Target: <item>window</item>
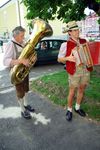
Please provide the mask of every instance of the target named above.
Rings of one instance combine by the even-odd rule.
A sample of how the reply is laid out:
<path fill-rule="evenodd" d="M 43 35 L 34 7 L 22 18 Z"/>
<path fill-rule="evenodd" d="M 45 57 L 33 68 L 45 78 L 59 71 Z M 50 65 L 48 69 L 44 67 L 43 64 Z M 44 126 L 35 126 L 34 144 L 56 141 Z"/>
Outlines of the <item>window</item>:
<path fill-rule="evenodd" d="M 57 50 L 58 48 L 59 50 L 62 42 L 60 41 L 55 41 L 57 40 L 53 41 L 50 41 L 49 45 L 50 43 L 50 49 L 56 49 Z"/>
<path fill-rule="evenodd" d="M 42 42 L 41 43 L 41 50 L 43 50 L 47 49 L 47 43 L 48 42 L 44 41 Z"/>

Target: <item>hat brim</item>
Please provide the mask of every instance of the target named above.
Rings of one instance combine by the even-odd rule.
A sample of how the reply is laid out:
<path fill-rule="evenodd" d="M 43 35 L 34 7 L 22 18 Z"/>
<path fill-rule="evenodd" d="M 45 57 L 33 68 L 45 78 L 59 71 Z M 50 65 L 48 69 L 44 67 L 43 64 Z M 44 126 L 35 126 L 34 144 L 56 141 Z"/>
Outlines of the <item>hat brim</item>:
<path fill-rule="evenodd" d="M 68 29 L 67 33 L 69 31 L 77 30 L 81 29 L 79 27 L 75 27 L 75 28 Z"/>
<path fill-rule="evenodd" d="M 62 33 L 68 33 L 69 31 L 78 30 L 80 29 L 80 27 L 77 27 L 69 29 L 67 28 L 63 28 Z"/>

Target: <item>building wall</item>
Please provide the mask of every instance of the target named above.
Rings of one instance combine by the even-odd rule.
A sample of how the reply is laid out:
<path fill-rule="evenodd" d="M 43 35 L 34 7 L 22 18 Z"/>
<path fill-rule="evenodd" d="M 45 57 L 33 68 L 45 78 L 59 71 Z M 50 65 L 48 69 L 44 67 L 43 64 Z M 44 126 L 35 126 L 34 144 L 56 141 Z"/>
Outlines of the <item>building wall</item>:
<path fill-rule="evenodd" d="M 98 16 L 94 13 L 92 13 L 92 14 L 86 17 L 85 20 L 83 20 L 79 21 L 79 23 L 81 28 L 81 32 L 84 37 L 88 37 L 88 39 L 90 34 L 91 36 L 92 37 L 96 37 L 98 35 L 99 37 L 100 33 L 100 25 L 98 24 L 98 20 L 100 17 Z"/>
<path fill-rule="evenodd" d="M 65 25 L 63 22 L 57 19 L 56 19 L 52 21 L 49 21 L 50 24 L 53 30 L 53 34 L 54 36 L 57 35 L 55 36 L 59 35 L 63 35 L 62 31 L 62 27 L 66 26 Z"/>
<path fill-rule="evenodd" d="M 3 36 L 5 32 L 8 32 L 11 37 L 11 33 L 13 29 L 17 26 L 21 25 L 22 26 L 26 29 L 26 33 L 28 34 L 28 26 L 27 28 L 28 21 L 24 18 L 26 14 L 26 10 L 24 6 L 22 5 L 24 4 L 19 4 L 21 3 L 17 0 L 13 0 L 11 1 L 2 7 L 0 9 L 0 37 L 1 35 Z"/>
<path fill-rule="evenodd" d="M 23 4 L 19 3 L 22 1 L 20 0 L 12 0 L 1 8 L 0 9 L 0 35 L 4 35 L 4 32 L 8 32 L 11 36 L 11 31 L 17 26 L 21 25 L 22 26 L 26 29 L 26 36 L 29 36 L 29 30 L 28 23 L 29 21 L 25 18 L 27 10 L 26 9 Z M 53 21 L 49 21 L 50 24 L 53 29 L 53 35 L 62 35 L 62 30 L 61 30 L 63 25 L 64 24 L 60 21 L 56 19 Z"/>
<path fill-rule="evenodd" d="M 0 34 L 4 34 L 4 32 L 8 32 L 6 31 L 11 32 L 11 30 L 15 27 L 17 23 L 17 19 L 15 18 L 17 18 L 16 9 L 16 3 L 11 3 L 13 4 L 6 4 L 8 5 L 0 9 Z"/>

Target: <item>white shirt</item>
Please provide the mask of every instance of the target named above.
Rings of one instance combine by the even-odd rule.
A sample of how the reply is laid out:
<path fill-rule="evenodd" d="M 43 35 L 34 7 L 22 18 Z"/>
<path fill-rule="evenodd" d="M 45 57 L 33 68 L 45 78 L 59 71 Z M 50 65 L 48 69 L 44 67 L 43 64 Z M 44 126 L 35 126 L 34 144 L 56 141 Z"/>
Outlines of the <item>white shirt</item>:
<path fill-rule="evenodd" d="M 62 43 L 59 51 L 58 58 L 61 58 L 66 56 L 67 48 L 67 42 L 63 42 L 65 43 Z"/>
<path fill-rule="evenodd" d="M 11 42 L 10 40 L 10 42 L 8 42 L 5 48 L 4 53 L 3 64 L 8 67 L 12 66 L 11 65 L 11 63 L 12 59 L 16 59 L 16 52 L 15 47 L 13 42 L 12 42 L 13 40 L 15 42 L 19 44 L 19 43 L 15 41 L 14 37 L 12 40 Z M 18 53 L 19 52 L 21 52 L 23 48 L 18 45 L 16 45 Z M 22 44 L 22 46 L 23 46 L 23 45 Z"/>

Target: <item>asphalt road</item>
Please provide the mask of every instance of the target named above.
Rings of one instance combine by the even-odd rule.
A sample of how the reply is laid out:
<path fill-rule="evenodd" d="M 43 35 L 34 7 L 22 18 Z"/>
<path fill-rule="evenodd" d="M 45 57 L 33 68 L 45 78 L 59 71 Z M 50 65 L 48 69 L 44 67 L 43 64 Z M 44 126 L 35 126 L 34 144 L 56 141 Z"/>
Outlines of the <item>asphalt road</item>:
<path fill-rule="evenodd" d="M 29 101 L 31 105 L 36 109 L 35 113 L 32 113 L 32 119 L 30 120 L 26 120 L 23 118 L 21 118 L 20 109 L 18 104 L 16 100 L 16 96 L 14 88 L 11 84 L 10 82 L 9 75 L 9 71 L 3 69 L 5 68 L 1 67 L 0 74 L 0 150 L 100 150 L 100 124 L 95 123 L 90 121 L 86 118 L 82 118 L 77 115 L 74 113 L 73 119 L 72 122 L 67 122 L 65 116 L 66 111 L 61 107 L 51 103 L 49 100 L 42 95 L 39 95 L 30 91 L 29 96 Z M 52 73 L 59 70 L 63 69 L 64 68 L 60 65 L 51 65 L 47 66 L 43 66 L 35 67 L 35 68 L 31 70 L 30 77 L 30 81 L 44 74 Z"/>

